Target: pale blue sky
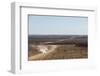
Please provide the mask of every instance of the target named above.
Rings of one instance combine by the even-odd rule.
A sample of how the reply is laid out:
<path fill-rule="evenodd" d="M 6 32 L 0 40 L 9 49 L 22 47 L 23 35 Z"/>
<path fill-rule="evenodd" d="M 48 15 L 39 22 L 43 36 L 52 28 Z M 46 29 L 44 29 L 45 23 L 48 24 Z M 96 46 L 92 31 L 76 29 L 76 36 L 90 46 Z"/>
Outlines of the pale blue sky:
<path fill-rule="evenodd" d="M 29 25 L 28 23 L 29 29 L 29 35 L 37 35 L 35 34 L 42 35 L 54 35 L 52 34 L 56 35 L 54 34 L 59 35 L 59 34 L 62 35 L 87 35 L 88 29 L 88 18 L 86 17 L 81 17 L 75 16 L 77 17 L 72 16 L 74 17 L 70 16 L 65 16 L 67 17 L 63 16 L 41 16 L 29 15 Z"/>

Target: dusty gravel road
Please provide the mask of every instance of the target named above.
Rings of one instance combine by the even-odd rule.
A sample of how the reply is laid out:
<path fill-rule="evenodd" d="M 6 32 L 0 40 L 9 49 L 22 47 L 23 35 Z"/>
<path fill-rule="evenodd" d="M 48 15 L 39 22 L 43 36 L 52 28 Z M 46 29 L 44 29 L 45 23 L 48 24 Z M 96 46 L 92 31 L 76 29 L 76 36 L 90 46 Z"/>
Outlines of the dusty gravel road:
<path fill-rule="evenodd" d="M 49 54 L 53 52 L 57 47 L 57 45 L 51 45 L 51 49 L 49 50 L 48 51 L 48 52 L 44 54 L 42 53 L 32 56 L 28 58 L 29 61 L 41 59 L 45 57 Z M 41 48 L 42 48 L 42 47 L 41 46 Z"/>

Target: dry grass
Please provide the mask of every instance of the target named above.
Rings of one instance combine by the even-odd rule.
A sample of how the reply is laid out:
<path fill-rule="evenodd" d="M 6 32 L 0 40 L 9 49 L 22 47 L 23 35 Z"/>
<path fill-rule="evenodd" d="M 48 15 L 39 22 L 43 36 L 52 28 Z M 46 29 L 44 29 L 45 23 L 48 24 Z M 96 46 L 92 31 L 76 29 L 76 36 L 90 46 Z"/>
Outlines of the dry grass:
<path fill-rule="evenodd" d="M 87 47 L 79 47 L 74 45 L 57 45 L 57 48 L 54 51 L 49 53 L 50 54 L 44 55 L 41 57 L 36 59 L 33 59 L 33 60 L 54 60 L 54 59 L 79 59 L 79 58 L 88 58 L 88 50 L 87 50 Z M 29 57 L 40 54 L 40 52 L 37 50 L 37 48 L 31 48 L 31 49 L 29 49 L 29 52 L 28 55 Z M 32 60 L 32 59 L 31 59 Z"/>

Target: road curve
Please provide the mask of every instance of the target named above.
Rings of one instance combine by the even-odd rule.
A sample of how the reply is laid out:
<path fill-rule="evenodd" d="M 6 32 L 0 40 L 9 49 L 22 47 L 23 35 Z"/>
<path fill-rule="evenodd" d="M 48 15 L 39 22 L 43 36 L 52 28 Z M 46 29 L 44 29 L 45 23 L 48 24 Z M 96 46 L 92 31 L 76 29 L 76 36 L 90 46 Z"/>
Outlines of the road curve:
<path fill-rule="evenodd" d="M 57 45 L 50 45 L 53 47 L 45 54 L 41 53 L 30 57 L 27 59 L 30 61 L 34 60 L 38 60 L 39 58 L 39 60 L 43 58 L 44 57 L 45 57 L 52 52 L 57 48 Z"/>

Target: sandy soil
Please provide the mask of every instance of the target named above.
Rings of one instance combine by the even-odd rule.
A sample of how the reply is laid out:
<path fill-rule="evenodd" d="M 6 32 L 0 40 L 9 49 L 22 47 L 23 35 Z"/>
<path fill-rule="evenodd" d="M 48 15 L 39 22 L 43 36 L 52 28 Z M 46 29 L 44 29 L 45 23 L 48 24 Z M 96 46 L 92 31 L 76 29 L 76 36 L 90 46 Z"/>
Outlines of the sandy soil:
<path fill-rule="evenodd" d="M 35 48 L 30 51 L 29 52 L 28 59 L 29 61 L 36 60 L 48 60 L 61 59 L 75 59 L 84 58 L 88 58 L 88 52 L 87 47 L 80 47 L 73 45 L 50 45 L 52 46 L 46 54 L 44 54 L 42 53 L 37 50 L 35 49 L 37 48 Z"/>

